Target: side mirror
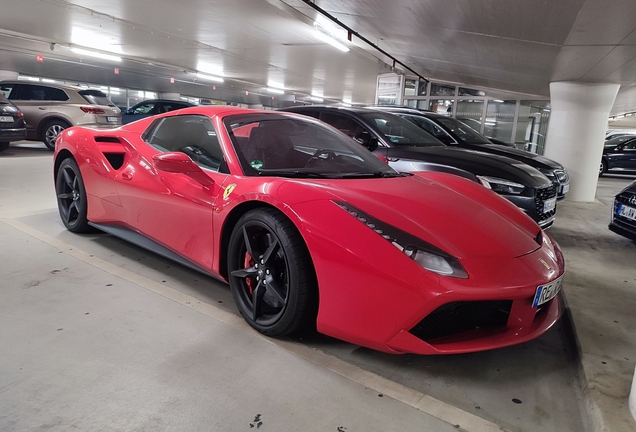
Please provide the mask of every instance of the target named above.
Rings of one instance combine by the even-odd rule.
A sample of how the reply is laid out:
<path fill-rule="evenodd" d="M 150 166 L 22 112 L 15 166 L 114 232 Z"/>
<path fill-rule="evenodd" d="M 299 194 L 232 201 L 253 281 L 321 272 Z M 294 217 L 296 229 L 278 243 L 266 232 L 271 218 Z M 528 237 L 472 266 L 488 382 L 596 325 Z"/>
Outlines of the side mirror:
<path fill-rule="evenodd" d="M 372 152 L 378 148 L 378 139 L 374 137 L 367 131 L 364 131 L 357 134 L 354 138 L 357 142 L 364 146 Z"/>
<path fill-rule="evenodd" d="M 207 176 L 203 171 L 189 156 L 184 153 L 178 152 L 169 152 L 153 155 L 153 163 L 156 169 L 165 172 L 185 174 L 206 187 L 214 186 L 214 180 Z"/>

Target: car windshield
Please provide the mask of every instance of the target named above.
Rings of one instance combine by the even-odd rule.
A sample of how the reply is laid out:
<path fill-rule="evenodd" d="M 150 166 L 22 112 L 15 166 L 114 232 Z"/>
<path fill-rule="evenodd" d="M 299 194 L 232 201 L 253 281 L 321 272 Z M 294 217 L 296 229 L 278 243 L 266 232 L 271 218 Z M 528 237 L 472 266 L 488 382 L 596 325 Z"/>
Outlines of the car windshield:
<path fill-rule="evenodd" d="M 492 142 L 470 127 L 458 120 L 453 118 L 441 117 L 435 119 L 455 135 L 463 142 L 475 144 L 492 144 Z"/>
<path fill-rule="evenodd" d="M 224 121 L 245 174 L 249 176 L 259 175 L 312 178 L 353 178 L 394 177 L 404 175 L 395 171 L 358 143 L 335 129 L 313 119 L 281 114 L 244 114 L 226 117 Z"/>
<path fill-rule="evenodd" d="M 89 103 L 94 105 L 111 106 L 115 106 L 109 99 L 107 95 L 101 91 L 97 90 L 92 90 L 83 90 L 78 93 Z"/>
<path fill-rule="evenodd" d="M 360 116 L 368 122 L 372 122 L 386 137 L 389 142 L 397 146 L 445 146 L 442 142 L 424 130 L 405 119 L 394 114 L 375 111 L 360 114 Z"/>

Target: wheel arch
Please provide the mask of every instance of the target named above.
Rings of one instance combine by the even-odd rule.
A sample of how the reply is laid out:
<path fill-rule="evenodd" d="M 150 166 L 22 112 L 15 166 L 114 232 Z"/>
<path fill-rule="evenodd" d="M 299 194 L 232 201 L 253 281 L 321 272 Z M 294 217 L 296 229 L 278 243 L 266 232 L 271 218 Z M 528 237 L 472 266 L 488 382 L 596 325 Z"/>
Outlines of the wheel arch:
<path fill-rule="evenodd" d="M 74 126 L 71 120 L 59 115 L 55 114 L 55 115 L 48 116 L 44 118 L 39 122 L 37 132 L 37 139 L 42 140 L 45 129 L 48 124 L 53 121 L 59 121 L 65 123 L 70 127 Z"/>
<path fill-rule="evenodd" d="M 62 149 L 58 153 L 54 162 L 54 167 L 53 171 L 54 175 L 54 182 L 57 181 L 57 177 L 60 166 L 64 160 L 70 158 L 75 159 L 73 155 L 70 151 L 66 149 Z"/>

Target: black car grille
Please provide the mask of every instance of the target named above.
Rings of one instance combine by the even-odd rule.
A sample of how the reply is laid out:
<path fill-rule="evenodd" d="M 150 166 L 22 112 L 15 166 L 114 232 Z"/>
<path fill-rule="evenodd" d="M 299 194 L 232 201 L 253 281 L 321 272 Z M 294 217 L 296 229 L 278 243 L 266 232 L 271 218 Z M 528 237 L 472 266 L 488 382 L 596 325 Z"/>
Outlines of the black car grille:
<path fill-rule="evenodd" d="M 631 197 L 636 197 L 636 194 L 627 192 L 615 197 L 613 210 L 614 218 L 614 223 L 627 229 L 634 230 L 636 229 L 636 221 L 617 215 L 616 211 L 619 203 L 626 205 L 630 207 L 636 208 L 636 205 L 629 202 Z"/>
<path fill-rule="evenodd" d="M 441 306 L 427 316 L 409 331 L 415 336 L 426 341 L 455 334 L 466 331 L 489 327 L 506 327 L 512 304 L 512 300 L 499 300 L 495 301 L 465 301 L 448 303 Z"/>
<path fill-rule="evenodd" d="M 555 185 L 553 185 L 539 189 L 536 189 L 534 201 L 535 201 L 536 210 L 539 222 L 543 221 L 555 216 L 556 212 L 556 207 L 550 212 L 543 213 L 544 204 L 546 200 L 553 198 L 557 196 L 557 188 Z"/>

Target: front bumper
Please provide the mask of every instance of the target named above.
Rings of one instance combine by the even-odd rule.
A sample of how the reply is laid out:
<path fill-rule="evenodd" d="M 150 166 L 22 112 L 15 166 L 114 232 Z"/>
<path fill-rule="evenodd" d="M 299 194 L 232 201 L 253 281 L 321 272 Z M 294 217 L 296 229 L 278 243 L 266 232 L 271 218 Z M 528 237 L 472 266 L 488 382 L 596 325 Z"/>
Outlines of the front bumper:
<path fill-rule="evenodd" d="M 629 239 L 636 241 L 636 221 L 617 215 L 618 204 L 622 204 L 634 207 L 629 201 L 632 196 L 631 192 L 624 192 L 616 196 L 613 203 L 611 221 L 608 228 L 613 232 Z"/>

